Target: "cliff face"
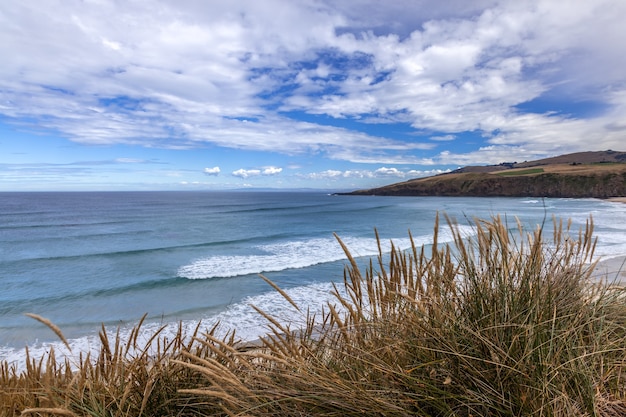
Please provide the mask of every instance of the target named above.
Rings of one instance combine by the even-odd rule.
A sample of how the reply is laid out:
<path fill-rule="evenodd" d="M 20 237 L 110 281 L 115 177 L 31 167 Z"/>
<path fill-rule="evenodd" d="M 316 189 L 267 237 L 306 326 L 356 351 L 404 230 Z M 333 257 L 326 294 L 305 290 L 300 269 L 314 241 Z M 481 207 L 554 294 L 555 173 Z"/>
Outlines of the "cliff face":
<path fill-rule="evenodd" d="M 626 196 L 626 152 L 607 151 L 605 152 L 589 152 L 566 155 L 545 160 L 526 162 L 521 164 L 511 163 L 494 166 L 462 168 L 449 174 L 417 179 L 372 189 L 355 191 L 349 194 L 358 195 L 411 196 L 472 196 L 545 197 L 598 198 L 621 197 Z"/>
<path fill-rule="evenodd" d="M 533 176 L 521 176 L 505 177 L 489 174 L 462 174 L 453 178 L 440 178 L 436 181 L 411 181 L 374 189 L 357 191 L 352 194 L 365 195 L 431 196 L 468 196 L 551 197 L 596 198 L 605 198 L 621 196 L 626 196 L 626 172 L 597 175 L 566 175 L 549 173 Z"/>

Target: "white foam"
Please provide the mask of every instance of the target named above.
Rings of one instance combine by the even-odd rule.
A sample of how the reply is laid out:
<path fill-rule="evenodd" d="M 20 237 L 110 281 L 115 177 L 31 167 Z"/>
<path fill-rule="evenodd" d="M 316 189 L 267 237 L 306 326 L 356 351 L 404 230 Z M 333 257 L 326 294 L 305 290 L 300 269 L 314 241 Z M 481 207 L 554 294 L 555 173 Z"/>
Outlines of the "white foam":
<path fill-rule="evenodd" d="M 289 324 L 292 329 L 300 328 L 305 324 L 307 311 L 311 314 L 320 317 L 322 310 L 329 302 L 340 307 L 332 293 L 334 284 L 326 282 L 307 285 L 291 288 L 285 291 L 300 308 L 299 312 L 277 292 L 273 291 L 245 298 L 241 302 L 230 305 L 226 310 L 215 315 L 202 318 L 202 329 L 207 329 L 219 322 L 221 331 L 218 336 L 224 336 L 228 330 L 235 330 L 238 339 L 253 341 L 268 332 L 268 321 L 253 309 L 252 304 L 266 312 L 283 324 Z M 214 276 L 229 276 L 262 271 L 262 268 L 273 268 L 273 262 L 278 261 L 280 269 L 302 267 L 346 258 L 337 241 L 333 239 L 314 239 L 306 241 L 294 241 L 260 246 L 259 249 L 266 251 L 267 255 L 220 257 L 206 258 L 180 269 L 193 279 L 208 278 Z M 61 342 L 37 343 L 28 347 L 31 358 L 40 358 L 46 356 L 53 348 L 58 359 L 68 358 L 75 365 L 80 353 L 84 357 L 88 352 L 93 357 L 99 353 L 101 343 L 98 335 L 94 334 L 69 340 L 71 352 Z M 353 256 L 374 256 L 378 254 L 377 239 L 349 237 L 342 240 L 348 248 Z M 24 349 L 0 346 L 0 359 L 16 366 L 18 370 L 24 370 L 26 357 Z M 154 322 L 143 324 L 138 340 L 138 346 L 142 347 L 164 323 Z M 409 238 L 395 239 L 381 238 L 381 247 L 383 252 L 390 252 L 391 243 L 400 250 L 409 249 L 411 244 Z M 163 337 L 174 338 L 178 330 L 179 322 L 165 324 L 165 328 L 159 334 Z M 180 323 L 183 327 L 184 334 L 190 335 L 198 324 L 198 320 L 190 320 Z M 453 240 L 449 228 L 442 227 L 439 236 L 439 241 L 444 242 Z M 414 243 L 418 246 L 432 242 L 432 235 L 414 237 Z M 119 329 L 120 338 L 124 341 L 129 340 L 132 326 Z M 461 225 L 460 230 L 463 236 L 473 233 L 473 228 Z M 106 330 L 110 341 L 115 340 L 116 328 L 110 328 Z M 343 296 L 343 284 L 338 284 L 337 288 Z M 228 274 L 233 269 L 234 273 Z"/>
<path fill-rule="evenodd" d="M 332 239 L 312 239 L 305 241 L 293 241 L 282 243 L 258 246 L 253 249 L 264 253 L 259 255 L 220 256 L 212 256 L 196 260 L 190 264 L 179 268 L 177 276 L 190 279 L 203 279 L 221 277 L 230 277 L 296 268 L 308 267 L 319 263 L 336 261 L 343 258 L 341 250 L 337 242 Z"/>
<path fill-rule="evenodd" d="M 333 238 L 315 238 L 315 239 L 291 241 L 255 246 L 254 250 L 263 254 L 226 256 L 220 255 L 207 257 L 198 259 L 187 265 L 180 267 L 176 274 L 180 277 L 191 279 L 203 279 L 231 277 L 309 267 L 314 265 L 342 260 L 346 258 L 337 240 Z M 379 254 L 376 238 L 345 237 L 341 239 L 354 257 L 373 256 Z M 384 254 L 391 250 L 391 241 L 400 251 L 410 247 L 410 238 L 381 239 L 381 247 Z M 448 227 L 442 227 L 439 238 L 441 242 L 452 241 L 452 236 Z M 433 238 L 429 235 L 423 235 L 413 239 L 416 245 L 430 244 Z M 470 233 L 471 227 L 461 225 L 460 230 L 464 233 Z"/>
<path fill-rule="evenodd" d="M 284 290 L 299 307 L 300 311 L 296 309 L 281 295 L 275 291 L 249 297 L 230 306 L 224 311 L 215 315 L 206 317 L 201 320 L 201 331 L 212 328 L 216 323 L 220 324 L 216 337 L 224 337 L 228 331 L 235 330 L 237 340 L 252 341 L 268 333 L 268 321 L 251 306 L 255 306 L 269 314 L 283 325 L 288 326 L 292 329 L 302 328 L 306 323 L 307 312 L 318 317 L 329 302 L 336 306 L 336 298 L 332 295 L 333 283 L 316 283 Z M 62 361 L 67 358 L 72 365 L 77 365 L 80 354 L 84 358 L 87 354 L 96 359 L 102 346 L 98 334 L 68 340 L 71 351 L 61 342 L 37 343 L 28 347 L 30 357 L 37 359 L 44 357 L 53 349 L 57 359 Z M 17 371 L 26 369 L 26 358 L 25 349 L 6 347 L 0 347 L 0 359 L 16 367 Z M 176 322 L 166 324 L 159 334 L 161 338 L 173 339 L 177 333 L 180 324 L 183 328 L 183 335 L 190 336 L 198 325 L 199 320 L 188 320 L 180 323 Z M 143 324 L 138 337 L 138 348 L 143 349 L 153 336 L 165 324 L 157 322 Z M 132 325 L 124 328 L 106 328 L 109 339 L 113 344 L 117 331 L 123 342 L 130 340 Z M 336 287 L 343 296 L 343 283 Z M 151 348 L 156 349 L 155 340 Z"/>
<path fill-rule="evenodd" d="M 268 333 L 268 321 L 254 310 L 254 306 L 267 313 L 283 325 L 288 325 L 292 329 L 305 327 L 307 310 L 311 315 L 320 316 L 323 308 L 329 303 L 336 304 L 336 298 L 332 295 L 333 289 L 332 283 L 317 283 L 309 285 L 296 287 L 285 291 L 298 307 L 299 311 L 278 293 L 274 291 L 246 298 L 242 302 L 234 304 L 213 318 L 226 327 L 236 329 L 237 336 L 243 340 L 254 340 Z M 336 287 L 343 295 L 343 283 Z"/>

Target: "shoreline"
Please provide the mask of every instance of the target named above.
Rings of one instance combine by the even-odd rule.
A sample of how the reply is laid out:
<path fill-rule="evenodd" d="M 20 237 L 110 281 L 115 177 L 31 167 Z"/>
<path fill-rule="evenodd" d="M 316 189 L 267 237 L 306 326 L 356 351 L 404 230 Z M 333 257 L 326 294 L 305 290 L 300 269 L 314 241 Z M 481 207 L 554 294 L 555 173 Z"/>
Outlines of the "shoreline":
<path fill-rule="evenodd" d="M 626 285 L 626 255 L 619 255 L 613 257 L 605 258 L 599 257 L 599 262 L 592 271 L 591 278 L 599 281 L 604 280 L 611 284 Z"/>

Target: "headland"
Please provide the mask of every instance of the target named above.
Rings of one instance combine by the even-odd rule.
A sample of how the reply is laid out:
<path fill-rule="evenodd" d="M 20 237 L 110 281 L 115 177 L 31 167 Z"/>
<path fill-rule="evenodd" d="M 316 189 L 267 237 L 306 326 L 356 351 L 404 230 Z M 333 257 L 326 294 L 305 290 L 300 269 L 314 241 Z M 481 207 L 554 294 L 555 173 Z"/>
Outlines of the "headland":
<path fill-rule="evenodd" d="M 565 198 L 599 198 L 603 199 L 626 198 L 626 152 L 606 151 L 573 153 L 540 160 L 519 162 L 504 162 L 498 165 L 476 166 L 468 166 L 446 173 L 423 178 L 419 178 L 375 188 L 355 191 L 342 194 L 355 195 L 405 196 L 453 196 L 476 197 L 542 197 Z"/>

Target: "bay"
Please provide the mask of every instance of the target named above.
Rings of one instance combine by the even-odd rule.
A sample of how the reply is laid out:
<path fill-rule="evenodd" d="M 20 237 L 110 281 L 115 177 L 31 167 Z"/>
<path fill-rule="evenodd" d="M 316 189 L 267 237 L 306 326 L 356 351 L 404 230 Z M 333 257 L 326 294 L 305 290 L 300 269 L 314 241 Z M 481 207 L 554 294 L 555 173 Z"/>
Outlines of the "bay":
<path fill-rule="evenodd" d="M 200 321 L 208 327 L 219 321 L 224 329 L 236 328 L 240 338 L 251 339 L 265 333 L 265 321 L 249 307 L 251 303 L 286 320 L 296 320 L 292 308 L 258 276 L 262 273 L 287 291 L 298 303 L 315 311 L 331 298 L 332 283 L 341 283 L 347 260 L 333 234 L 337 234 L 357 257 L 365 261 L 377 253 L 374 229 L 378 231 L 386 248 L 389 241 L 402 248 L 409 247 L 408 231 L 419 245 L 431 242 L 436 213 L 448 214 L 470 236 L 473 217 L 488 219 L 495 215 L 505 216 L 512 229 L 516 228 L 516 217 L 528 231 L 543 223 L 552 231 L 551 216 L 572 220 L 576 232 L 592 215 L 598 240 L 597 254 L 603 258 L 626 254 L 626 205 L 593 199 L 478 198 L 443 197 L 368 197 L 342 196 L 319 192 L 144 192 L 0 193 L 0 360 L 22 361 L 24 345 L 34 352 L 44 352 L 59 341 L 49 329 L 24 315 L 31 312 L 46 317 L 60 327 L 76 351 L 95 346 L 101 324 L 112 331 L 127 331 L 146 313 L 146 333 L 163 325 L 175 328 L 179 322 L 191 329 Z M 443 240 L 451 238 L 444 230 Z"/>

